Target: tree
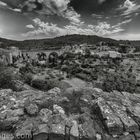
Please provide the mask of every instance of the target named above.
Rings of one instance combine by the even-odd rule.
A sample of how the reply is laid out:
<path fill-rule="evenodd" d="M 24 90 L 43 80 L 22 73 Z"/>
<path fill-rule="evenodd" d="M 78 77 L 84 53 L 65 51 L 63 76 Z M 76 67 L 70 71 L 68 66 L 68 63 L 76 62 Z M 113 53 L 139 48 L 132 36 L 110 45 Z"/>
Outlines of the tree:
<path fill-rule="evenodd" d="M 54 66 L 53 67 L 57 65 L 58 57 L 58 56 L 57 52 L 53 52 L 49 54 L 49 63 L 52 65 L 50 66 Z"/>
<path fill-rule="evenodd" d="M 85 51 L 85 57 L 88 58 L 91 56 L 91 52 L 89 48 L 86 48 Z"/>

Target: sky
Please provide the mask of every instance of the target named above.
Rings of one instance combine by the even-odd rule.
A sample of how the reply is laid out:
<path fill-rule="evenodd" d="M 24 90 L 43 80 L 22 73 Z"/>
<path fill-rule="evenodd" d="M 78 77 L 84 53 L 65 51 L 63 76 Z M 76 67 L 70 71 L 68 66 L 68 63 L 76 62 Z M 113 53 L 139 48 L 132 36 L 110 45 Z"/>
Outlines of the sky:
<path fill-rule="evenodd" d="M 140 40 L 140 0 L 0 0 L 0 37 L 17 40 L 19 40 L 49 38 L 66 35 L 73 34 L 96 35 L 104 37 L 108 37 L 113 38 L 119 40 Z"/>

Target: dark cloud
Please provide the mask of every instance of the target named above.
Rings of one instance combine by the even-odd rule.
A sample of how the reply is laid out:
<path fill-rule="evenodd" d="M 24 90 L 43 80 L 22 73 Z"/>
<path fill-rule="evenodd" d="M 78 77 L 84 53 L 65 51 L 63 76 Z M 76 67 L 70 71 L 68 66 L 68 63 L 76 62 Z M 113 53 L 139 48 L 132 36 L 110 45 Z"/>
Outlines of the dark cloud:
<path fill-rule="evenodd" d="M 71 1 L 70 5 L 78 12 L 82 14 L 94 14 L 92 13 L 97 14 L 106 13 L 110 13 L 110 10 L 114 10 L 112 9 L 117 8 L 118 5 L 120 4 L 125 0 L 71 0 Z"/>
<path fill-rule="evenodd" d="M 135 29 L 139 27 L 140 19 L 139 21 L 140 4 L 140 0 L 0 0 L 0 9 L 5 9 L 5 14 L 1 13 L 4 17 L 9 12 L 14 13 L 23 16 L 23 20 L 28 18 L 31 20 L 28 24 L 24 21 L 22 25 L 18 18 L 12 22 L 16 24 L 17 23 L 20 29 L 16 29 L 16 25 L 12 30 L 15 29 L 15 32 L 22 31 L 27 31 L 23 33 L 26 34 L 34 35 L 34 30 L 42 35 L 51 37 L 51 36 L 67 34 L 68 33 L 70 34 L 75 33 L 86 34 L 109 35 L 120 34 L 123 32 L 127 34 L 131 31 L 131 36 L 135 32 L 139 32 L 139 29 Z M 11 15 L 11 18 L 7 19 L 5 22 L 9 21 L 16 15 Z M 4 20 L 3 22 L 3 26 L 0 25 L 0 28 L 4 26 Z M 33 28 L 37 26 L 40 28 Z M 9 26 L 9 32 L 11 27 Z M 0 29 L 0 31 L 4 31 L 3 30 Z M 8 12 L 6 12 L 6 8 L 7 10 Z M 14 24 L 11 25 L 14 26 Z M 5 29 L 6 31 L 6 26 Z"/>
<path fill-rule="evenodd" d="M 21 4 L 22 6 L 23 4 L 26 0 L 0 0 L 1 1 L 7 4 L 9 7 L 14 8 L 19 8 Z"/>

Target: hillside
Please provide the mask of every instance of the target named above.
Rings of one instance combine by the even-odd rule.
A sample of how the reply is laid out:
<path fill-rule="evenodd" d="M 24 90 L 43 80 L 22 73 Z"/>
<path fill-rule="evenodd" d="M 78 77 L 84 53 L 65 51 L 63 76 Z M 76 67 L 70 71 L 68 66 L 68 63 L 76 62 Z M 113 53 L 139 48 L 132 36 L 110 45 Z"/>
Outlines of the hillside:
<path fill-rule="evenodd" d="M 140 41 L 118 41 L 113 39 L 100 37 L 99 36 L 95 36 L 79 35 L 65 35 L 67 36 L 63 36 L 50 39 L 46 39 L 32 40 L 17 41 L 11 40 L 0 38 L 1 46 L 3 48 L 7 47 L 8 46 L 16 46 L 23 50 L 24 49 L 32 50 L 35 49 L 44 49 L 59 49 L 63 46 L 66 45 L 81 44 L 85 43 L 90 44 L 96 44 L 102 41 L 105 42 L 112 43 L 116 45 L 120 43 L 124 43 L 129 42 L 133 44 L 135 46 L 140 46 Z"/>

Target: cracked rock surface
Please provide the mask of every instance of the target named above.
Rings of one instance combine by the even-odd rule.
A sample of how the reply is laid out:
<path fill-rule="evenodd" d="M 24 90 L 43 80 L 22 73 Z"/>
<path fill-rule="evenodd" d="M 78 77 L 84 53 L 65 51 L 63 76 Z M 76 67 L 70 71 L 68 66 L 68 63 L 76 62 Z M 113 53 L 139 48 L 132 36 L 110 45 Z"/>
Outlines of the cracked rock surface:
<path fill-rule="evenodd" d="M 51 140 L 57 140 L 68 139 L 72 140 L 76 139 L 109 140 L 136 140 L 140 139 L 140 97 L 139 95 L 122 92 L 115 91 L 111 92 L 105 92 L 100 89 L 90 87 L 86 87 L 76 88 L 72 87 L 62 91 L 57 87 L 46 92 L 35 90 L 26 90 L 19 92 L 15 92 L 10 89 L 6 89 L 0 90 L 0 135 L 10 140 L 14 139 L 14 137 L 21 139 L 25 138 L 29 139 L 33 136 L 34 140 L 43 140 L 48 138 Z"/>

